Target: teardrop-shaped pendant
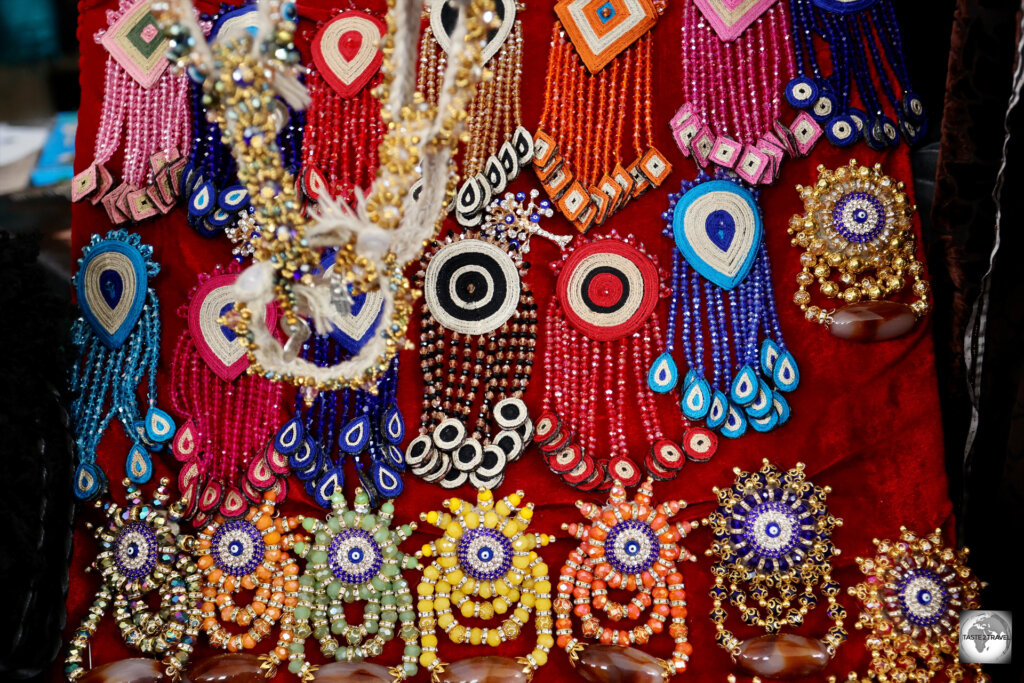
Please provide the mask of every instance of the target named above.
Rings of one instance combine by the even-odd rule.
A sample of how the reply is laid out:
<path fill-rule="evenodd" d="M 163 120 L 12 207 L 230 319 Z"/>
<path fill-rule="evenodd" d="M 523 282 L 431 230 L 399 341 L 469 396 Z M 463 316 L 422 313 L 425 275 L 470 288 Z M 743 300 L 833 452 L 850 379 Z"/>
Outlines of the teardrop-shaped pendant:
<path fill-rule="evenodd" d="M 712 429 L 717 429 L 725 420 L 727 416 L 728 404 L 728 400 L 724 393 L 718 389 L 713 392 L 711 404 L 706 417 L 706 425 Z"/>
<path fill-rule="evenodd" d="M 362 415 L 350 421 L 343 429 L 340 434 L 338 444 L 341 449 L 347 453 L 354 454 L 362 452 L 369 440 L 370 432 L 370 423 L 368 415 Z"/>
<path fill-rule="evenodd" d="M 666 393 L 674 389 L 678 381 L 678 369 L 670 353 L 664 352 L 656 358 L 649 371 L 648 378 L 649 387 L 655 392 L 660 393 Z"/>
<path fill-rule="evenodd" d="M 126 461 L 126 475 L 133 483 L 140 484 L 147 483 L 152 476 L 153 470 L 152 461 L 147 450 L 142 446 L 136 444 L 130 449 L 128 457 Z"/>
<path fill-rule="evenodd" d="M 198 456 L 198 452 L 195 434 L 195 429 L 192 420 L 187 420 L 176 433 L 171 445 L 171 451 L 175 458 L 180 462 L 188 462 Z"/>
<path fill-rule="evenodd" d="M 756 399 L 759 388 L 759 384 L 757 374 L 749 365 L 744 365 L 737 374 L 732 383 L 730 390 L 730 398 L 732 402 L 740 406 L 746 406 Z"/>
<path fill-rule="evenodd" d="M 303 440 L 304 430 L 301 420 L 296 417 L 286 423 L 278 432 L 275 438 L 274 446 L 279 452 L 289 455 L 298 449 Z"/>
<path fill-rule="evenodd" d="M 787 392 L 795 390 L 799 384 L 800 379 L 799 370 L 795 360 L 790 351 L 786 350 L 780 356 L 775 365 L 773 376 L 774 383 L 779 390 Z"/>
<path fill-rule="evenodd" d="M 695 420 L 701 419 L 707 414 L 710 407 L 711 399 L 711 394 L 710 387 L 705 379 L 701 377 L 694 381 L 685 391 L 683 395 L 682 406 L 683 413 L 687 418 Z"/>
<path fill-rule="evenodd" d="M 344 484 L 344 472 L 342 467 L 338 466 L 329 470 L 316 482 L 314 490 L 314 498 L 317 504 L 324 508 L 331 508 L 331 498 L 335 492 L 342 492 Z"/>
<path fill-rule="evenodd" d="M 166 412 L 152 405 L 148 411 L 146 417 L 145 424 L 147 435 L 151 440 L 157 443 L 165 443 L 173 438 L 175 431 L 175 424 L 173 418 Z"/>
<path fill-rule="evenodd" d="M 758 384 L 758 390 L 753 401 L 743 408 L 750 418 L 764 418 L 768 413 L 772 412 L 773 405 L 771 400 L 772 394 L 772 389 L 763 379 L 759 379 Z"/>
<path fill-rule="evenodd" d="M 722 435 L 728 438 L 737 438 L 741 436 L 746 432 L 747 426 L 747 420 L 742 410 L 731 403 L 729 403 L 726 410 L 726 417 L 719 430 Z"/>
<path fill-rule="evenodd" d="M 760 361 L 762 374 L 769 377 L 773 376 L 774 368 L 778 358 L 782 353 L 780 348 L 774 340 L 766 338 L 761 345 L 760 354 Z"/>

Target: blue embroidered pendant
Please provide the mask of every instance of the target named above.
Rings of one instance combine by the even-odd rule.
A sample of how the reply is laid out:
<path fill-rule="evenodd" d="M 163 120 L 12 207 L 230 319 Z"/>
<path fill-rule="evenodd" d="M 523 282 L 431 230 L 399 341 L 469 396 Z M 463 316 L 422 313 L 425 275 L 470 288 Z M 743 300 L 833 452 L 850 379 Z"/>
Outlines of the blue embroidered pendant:
<path fill-rule="evenodd" d="M 147 450 L 172 440 L 175 430 L 174 420 L 157 406 L 156 374 L 160 343 L 159 301 L 148 280 L 159 271 L 159 265 L 152 261 L 152 247 L 142 244 L 138 235 L 113 230 L 103 238 L 95 234 L 83 251 L 74 280 L 82 315 L 73 327 L 72 338 L 81 353 L 71 373 L 70 389 L 77 396 L 71 406 L 77 464 L 74 480 L 75 495 L 82 501 L 94 498 L 106 488 L 107 478 L 96 463 L 97 448 L 109 422 L 118 420 L 132 444 L 126 459 L 126 474 L 134 483 L 149 481 L 154 470 Z M 138 384 L 146 380 L 148 412 L 143 418 L 137 400 Z"/>
<path fill-rule="evenodd" d="M 678 370 L 670 353 L 662 353 L 655 361 L 648 373 L 648 383 L 652 391 L 659 393 L 666 393 L 675 388 L 678 380 Z"/>
<path fill-rule="evenodd" d="M 347 309 L 338 310 L 337 323 L 331 325 L 330 336 L 339 343 L 350 353 L 355 354 L 366 344 L 376 331 L 383 311 L 383 295 L 378 291 L 353 295 Z M 333 271 L 336 254 L 332 253 L 322 259 L 321 266 L 325 278 L 329 278 Z"/>
<path fill-rule="evenodd" d="M 370 436 L 370 422 L 368 416 L 364 414 L 352 420 L 348 425 L 344 427 L 339 438 L 339 448 L 348 453 L 353 454 L 361 452 L 365 447 L 369 440 Z"/>
<path fill-rule="evenodd" d="M 301 445 L 304 435 L 304 427 L 302 421 L 296 418 L 294 418 L 283 425 L 275 437 L 274 446 L 276 450 L 285 455 L 289 455 L 295 452 Z"/>
<path fill-rule="evenodd" d="M 405 425 L 400 411 L 396 405 L 392 405 L 387 408 L 383 415 L 381 428 L 383 434 L 392 445 L 398 445 L 403 441 L 405 433 Z M 400 459 L 404 465 L 404 457 Z"/>
<path fill-rule="evenodd" d="M 672 354 L 679 339 L 687 367 L 682 387 L 682 409 L 688 420 L 704 419 L 706 426 L 732 439 L 744 435 L 749 424 L 754 431 L 768 431 L 781 423 L 775 392 L 795 389 L 799 375 L 793 355 L 786 349 L 778 319 L 772 286 L 770 262 L 763 241 L 763 225 L 755 191 L 724 170 L 717 170 L 713 176 L 703 171 L 694 181 L 684 182 L 680 193 L 670 195 L 670 207 L 661 215 L 666 223 L 664 235 L 674 240 L 678 249 L 673 252 L 672 298 L 668 319 L 667 348 L 658 361 Z M 807 97 L 813 88 L 809 88 L 796 94 Z"/>

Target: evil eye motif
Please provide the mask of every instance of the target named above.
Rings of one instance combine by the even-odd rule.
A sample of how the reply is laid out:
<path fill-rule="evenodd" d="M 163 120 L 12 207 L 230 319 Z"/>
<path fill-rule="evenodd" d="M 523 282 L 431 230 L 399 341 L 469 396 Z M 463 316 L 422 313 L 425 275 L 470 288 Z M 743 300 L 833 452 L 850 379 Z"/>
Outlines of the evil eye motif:
<path fill-rule="evenodd" d="M 125 468 L 128 479 L 134 483 L 141 484 L 148 482 L 153 473 L 153 468 L 152 461 L 148 452 L 144 447 L 137 444 L 131 447 L 126 462 Z"/>
<path fill-rule="evenodd" d="M 672 390 L 676 385 L 678 381 L 678 370 L 674 361 L 670 353 L 666 352 L 657 357 L 649 370 L 648 379 L 648 383 L 650 388 L 657 393 L 666 393 Z"/>
<path fill-rule="evenodd" d="M 479 527 L 463 533 L 457 548 L 457 554 L 460 565 L 466 574 L 479 581 L 493 581 L 505 575 L 510 569 L 514 552 L 511 542 L 500 530 L 484 527 Z"/>
<path fill-rule="evenodd" d="M 201 184 L 193 193 L 188 203 L 188 211 L 190 216 L 194 218 L 200 218 L 205 216 L 213 210 L 215 198 L 215 189 L 212 182 L 208 181 Z"/>
<path fill-rule="evenodd" d="M 682 402 L 682 409 L 687 418 L 695 420 L 701 419 L 709 412 L 711 401 L 711 391 L 708 382 L 702 377 L 694 381 L 689 386 L 684 392 Z"/>
<path fill-rule="evenodd" d="M 302 443 L 304 436 L 304 429 L 301 420 L 296 417 L 286 423 L 278 432 L 275 437 L 274 448 L 282 454 L 288 455 L 297 450 Z"/>
<path fill-rule="evenodd" d="M 374 462 L 371 466 L 371 478 L 374 488 L 379 495 L 386 499 L 390 499 L 398 497 L 404 489 L 404 485 L 401 477 L 388 467 L 381 465 L 380 463 Z"/>
<path fill-rule="evenodd" d="M 919 627 L 933 627 L 945 616 L 949 600 L 949 595 L 941 578 L 934 572 L 926 568 L 916 568 L 907 572 L 903 579 L 897 587 L 896 592 L 900 611 L 906 620 Z"/>
<path fill-rule="evenodd" d="M 331 508 L 331 499 L 334 494 L 343 492 L 344 480 L 344 472 L 343 467 L 337 466 L 329 469 L 316 479 L 315 474 L 307 480 L 305 485 L 307 491 L 312 490 L 312 495 L 317 504 L 326 509 Z"/>
<path fill-rule="evenodd" d="M 400 444 L 404 438 L 405 432 L 405 425 L 400 411 L 397 406 L 391 405 L 386 409 L 382 418 L 382 431 L 386 439 L 393 444 Z"/>
<path fill-rule="evenodd" d="M 360 453 L 366 446 L 370 437 L 370 421 L 368 415 L 362 415 L 352 420 L 342 429 L 338 442 L 339 446 L 344 452 L 352 454 Z"/>
<path fill-rule="evenodd" d="M 379 546 L 367 531 L 349 528 L 344 530 L 334 537 L 328 548 L 328 563 L 335 577 L 347 584 L 362 584 L 375 577 L 381 569 L 383 558 Z"/>
<path fill-rule="evenodd" d="M 705 421 L 707 426 L 712 429 L 717 429 L 726 419 L 728 412 L 728 400 L 724 393 L 719 390 L 715 390 L 712 395 L 711 403 Z"/>
<path fill-rule="evenodd" d="M 764 502 L 751 509 L 744 520 L 743 537 L 749 547 L 760 557 L 778 559 L 786 557 L 802 543 L 809 546 L 810 540 L 802 538 L 803 529 L 794 511 L 787 505 L 773 500 Z"/>
<path fill-rule="evenodd" d="M 746 432 L 747 426 L 747 421 L 744 413 L 736 406 L 730 402 L 727 402 L 726 413 L 725 418 L 720 427 L 720 433 L 728 438 L 738 438 Z"/>
<path fill-rule="evenodd" d="M 776 362 L 773 372 L 773 378 L 775 386 L 780 390 L 788 392 L 796 389 L 799 384 L 800 376 L 798 367 L 792 353 L 786 350 L 779 358 Z"/>
<path fill-rule="evenodd" d="M 311 47 L 313 61 L 319 73 L 342 98 L 350 98 L 359 93 L 379 70 L 383 56 L 380 46 L 381 40 L 387 30 L 384 22 L 371 14 L 354 10 L 348 10 L 341 13 L 323 25 L 312 40 Z"/>
<path fill-rule="evenodd" d="M 732 402 L 741 406 L 746 406 L 756 399 L 759 388 L 758 378 L 756 372 L 749 365 L 744 365 L 733 380 L 730 392 L 730 397 Z"/>
<path fill-rule="evenodd" d="M 885 209 L 883 205 L 875 195 L 866 192 L 858 191 L 846 194 L 837 201 L 832 212 L 832 220 L 834 228 L 844 238 L 850 242 L 857 243 L 873 242 L 885 228 L 887 223 Z"/>
<path fill-rule="evenodd" d="M 432 256 L 426 270 L 424 295 L 427 308 L 442 326 L 459 333 L 477 335 L 487 334 L 501 327 L 515 312 L 519 302 L 521 285 L 518 269 L 508 254 L 495 244 L 477 239 L 463 239 L 445 245 Z"/>
<path fill-rule="evenodd" d="M 923 101 L 916 93 L 910 92 L 906 92 L 902 100 L 901 105 L 902 112 L 905 118 L 914 123 L 920 124 L 926 120 L 926 113 Z"/>
<path fill-rule="evenodd" d="M 75 279 L 77 293 L 83 316 L 103 344 L 112 349 L 119 348 L 129 336 L 140 318 L 145 300 L 148 280 L 146 260 L 137 247 L 121 240 L 102 240 L 91 246 Z"/>
<path fill-rule="evenodd" d="M 218 197 L 218 203 L 221 209 L 228 212 L 240 211 L 246 208 L 249 204 L 249 196 L 247 191 L 244 187 L 236 185 L 223 190 Z"/>
<path fill-rule="evenodd" d="M 173 418 L 166 412 L 152 405 L 147 412 L 145 423 L 145 428 L 148 438 L 157 443 L 163 443 L 168 441 L 174 436 L 175 430 L 175 424 Z"/>
<path fill-rule="evenodd" d="M 757 255 L 763 232 L 761 215 L 752 193 L 737 183 L 726 180 L 714 180 L 703 183 L 687 192 L 678 200 L 673 213 L 673 231 L 677 247 L 685 259 L 701 276 L 726 290 L 731 290 L 747 277 Z"/>
<path fill-rule="evenodd" d="M 211 550 L 216 566 L 226 573 L 235 577 L 247 575 L 255 571 L 264 558 L 265 546 L 261 533 L 252 523 L 244 520 L 237 520 L 222 524 L 213 535 L 211 539 Z"/>
<path fill-rule="evenodd" d="M 814 102 L 809 111 L 809 112 L 816 122 L 823 123 L 831 119 L 838 106 L 838 100 L 835 94 L 828 87 L 820 90 L 817 98 Z"/>
<path fill-rule="evenodd" d="M 210 37 L 224 44 L 245 37 L 255 38 L 258 30 L 258 12 L 255 5 L 242 7 L 222 14 L 215 23 L 211 31 Z"/>
<path fill-rule="evenodd" d="M 850 145 L 857 141 L 860 135 L 860 130 L 857 124 L 849 114 L 840 114 L 833 117 L 828 123 L 825 128 L 825 132 L 826 136 L 832 144 L 842 147 Z"/>
<path fill-rule="evenodd" d="M 138 580 L 148 576 L 155 566 L 158 555 L 157 541 L 154 532 L 150 526 L 142 522 L 129 522 L 123 526 L 116 539 L 114 547 L 115 559 L 118 569 L 122 575 L 131 580 Z"/>
<path fill-rule="evenodd" d="M 660 552 L 660 543 L 657 536 L 648 524 L 638 520 L 625 520 L 614 525 L 609 532 L 604 544 L 606 556 L 614 569 L 625 574 L 640 574 L 650 569 L 657 559 Z"/>
<path fill-rule="evenodd" d="M 432 0 L 430 8 L 430 25 L 436 40 L 443 50 L 450 55 L 453 49 L 452 36 L 456 26 L 459 13 L 458 4 L 444 0 Z M 482 50 L 482 65 L 487 63 L 503 45 L 513 28 L 516 15 L 516 2 L 512 0 L 498 0 L 494 5 L 494 10 L 498 20 L 498 26 L 488 31 L 486 42 Z"/>
<path fill-rule="evenodd" d="M 785 95 L 787 100 L 794 108 L 803 109 L 810 107 L 818 98 L 819 92 L 817 85 L 812 79 L 804 77 L 798 77 L 791 80 L 787 85 L 785 89 Z"/>
<path fill-rule="evenodd" d="M 761 370 L 763 374 L 770 377 L 773 375 L 775 364 L 781 353 L 781 349 L 774 340 L 766 338 L 762 344 L 760 352 L 760 358 Z"/>
<path fill-rule="evenodd" d="M 80 500 L 90 500 L 98 495 L 105 488 L 106 482 L 105 476 L 98 466 L 92 463 L 81 463 L 76 470 L 74 478 L 74 488 L 76 497 Z"/>

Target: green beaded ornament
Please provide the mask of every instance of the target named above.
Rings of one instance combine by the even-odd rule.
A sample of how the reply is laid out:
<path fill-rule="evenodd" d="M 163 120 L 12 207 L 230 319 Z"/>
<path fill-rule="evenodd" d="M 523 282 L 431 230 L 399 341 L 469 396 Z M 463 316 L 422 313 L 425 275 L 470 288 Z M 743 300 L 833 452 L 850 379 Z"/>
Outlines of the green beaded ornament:
<path fill-rule="evenodd" d="M 402 575 L 402 570 L 418 568 L 416 557 L 401 552 L 398 547 L 417 528 L 414 523 L 391 528 L 395 508 L 391 501 L 384 502 L 376 514 L 371 512 L 369 494 L 357 487 L 352 510 L 341 492 L 331 496 L 332 513 L 324 520 L 304 516 L 301 522 L 310 540 L 294 544 L 294 553 L 306 559 L 305 572 L 300 576 L 298 600 L 294 613 L 295 626 L 292 643 L 279 643 L 290 650 L 288 670 L 306 681 L 311 680 L 318 667 L 305 660 L 305 640 L 311 636 L 318 642 L 323 656 L 341 662 L 360 662 L 380 655 L 385 644 L 398 634 L 406 644 L 401 664 L 388 671 L 399 681 L 414 676 L 418 670 L 419 632 L 415 624 L 416 614 L 409 585 Z M 358 600 L 365 603 L 362 624 L 348 624 L 343 605 Z"/>

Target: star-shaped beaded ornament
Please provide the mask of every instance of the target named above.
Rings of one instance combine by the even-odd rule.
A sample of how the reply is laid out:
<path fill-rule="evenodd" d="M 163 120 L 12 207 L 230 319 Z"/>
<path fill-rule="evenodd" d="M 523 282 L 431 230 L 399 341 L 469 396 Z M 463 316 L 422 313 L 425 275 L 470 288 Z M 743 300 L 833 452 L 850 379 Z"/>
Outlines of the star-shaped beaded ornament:
<path fill-rule="evenodd" d="M 633 500 L 628 500 L 624 485 L 616 479 L 605 506 L 582 501 L 575 503 L 587 522 L 562 525 L 580 544 L 569 556 L 560 573 L 555 603 L 557 645 L 568 652 L 573 667 L 585 669 L 629 668 L 643 670 L 650 676 L 669 676 L 685 671 L 692 649 L 688 639 L 686 600 L 683 577 L 676 565 L 677 560 L 693 560 L 694 556 L 677 543 L 691 531 L 691 522 L 672 520 L 687 506 L 683 500 L 670 500 L 658 504 L 653 501 L 653 478 L 648 478 L 639 488 Z M 652 636 L 663 632 L 667 621 L 675 644 L 671 661 L 655 658 L 632 646 L 645 646 Z M 631 629 L 602 626 L 596 612 L 602 611 L 613 624 L 622 620 L 639 621 L 648 608 L 651 612 L 646 622 Z M 574 637 L 572 615 L 580 619 L 583 637 L 599 641 L 599 645 L 586 645 Z M 627 604 L 609 600 L 608 589 L 633 592 L 634 596 Z"/>
<path fill-rule="evenodd" d="M 533 502 L 521 507 L 524 492 L 518 491 L 495 502 L 492 491 L 484 489 L 478 492 L 476 504 L 457 498 L 447 499 L 444 510 L 421 514 L 421 519 L 442 530 L 444 535 L 421 548 L 418 556 L 431 559 L 417 588 L 422 650 L 419 663 L 431 670 L 433 680 L 465 680 L 469 674 L 480 674 L 474 667 L 485 668 L 487 675 L 512 677 L 519 671 L 529 677 L 546 662 L 552 645 L 551 588 L 547 566 L 534 549 L 551 543 L 554 538 L 545 534 L 526 533 L 533 515 Z M 440 626 L 453 642 L 497 647 L 518 637 L 530 617 L 531 611 L 535 611 L 536 646 L 531 653 L 513 660 L 505 657 L 476 658 L 455 663 L 450 667 L 438 657 L 436 629 Z M 509 614 L 496 627 L 481 628 L 460 623 L 455 612 L 466 618 L 487 620 Z"/>

